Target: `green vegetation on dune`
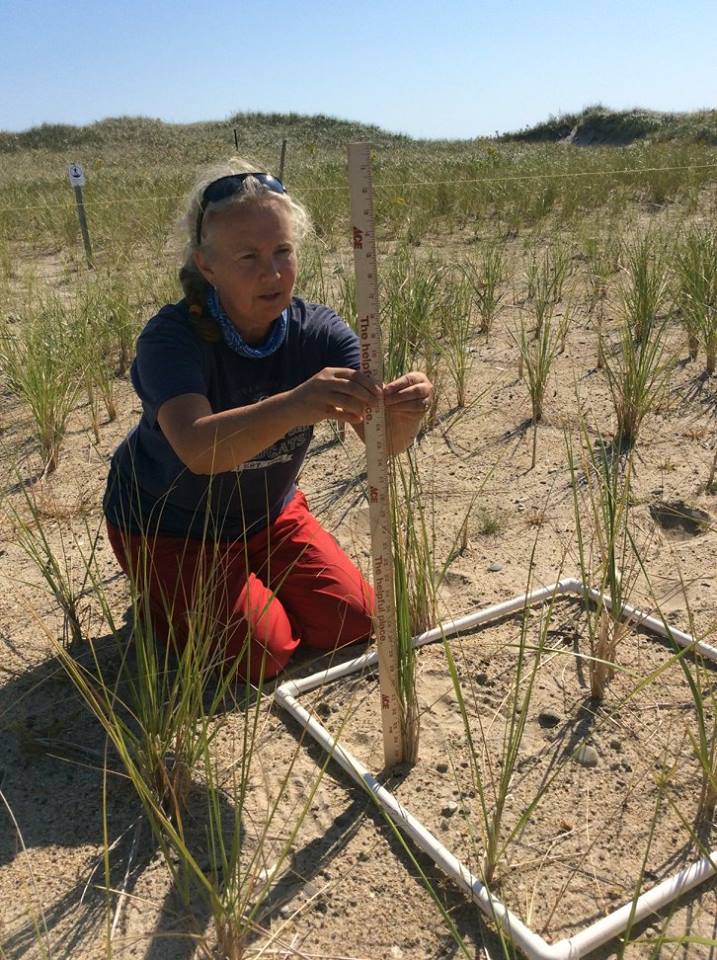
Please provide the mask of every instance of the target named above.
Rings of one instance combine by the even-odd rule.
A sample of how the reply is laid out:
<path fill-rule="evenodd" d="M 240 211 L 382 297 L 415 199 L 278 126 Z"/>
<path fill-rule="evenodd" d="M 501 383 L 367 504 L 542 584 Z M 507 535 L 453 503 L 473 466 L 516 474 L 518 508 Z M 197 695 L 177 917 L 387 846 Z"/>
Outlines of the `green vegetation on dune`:
<path fill-rule="evenodd" d="M 60 152 L 70 149 L 110 150 L 143 145 L 174 151 L 179 146 L 187 152 L 214 142 L 233 146 L 235 128 L 243 151 L 252 151 L 286 137 L 297 143 L 325 151 L 344 146 L 347 141 L 368 139 L 378 148 L 397 147 L 464 150 L 470 144 L 495 141 L 485 137 L 463 140 L 434 140 L 418 139 L 377 126 L 319 114 L 237 112 L 224 120 L 183 123 L 169 123 L 160 119 L 141 116 L 110 117 L 84 126 L 56 123 L 45 123 L 20 132 L 0 131 L 0 154 L 14 154 L 28 150 Z M 717 144 L 717 109 L 677 113 L 661 112 L 639 108 L 617 111 L 596 103 L 576 113 L 561 114 L 515 132 L 507 132 L 497 139 L 503 142 L 546 143 L 566 141 L 582 145 L 624 145 L 646 138 L 661 141 Z"/>
<path fill-rule="evenodd" d="M 503 135 L 502 140 L 533 143 L 562 141 L 583 145 L 625 145 L 647 138 L 663 142 L 669 141 L 689 143 L 702 143 L 717 144 L 717 110 L 705 110 L 681 113 L 670 113 L 634 108 L 630 110 L 615 111 L 598 104 L 587 107 L 580 112 L 563 114 L 519 131 Z"/>
<path fill-rule="evenodd" d="M 348 139 L 369 139 L 378 145 L 411 142 L 407 136 L 388 132 L 376 126 L 320 115 L 244 113 L 238 112 L 225 120 L 188 123 L 168 123 L 156 118 L 124 116 L 108 118 L 83 126 L 64 124 L 43 124 L 18 133 L 0 131 L 0 153 L 17 153 L 26 150 L 64 151 L 69 148 L 93 148 L 100 149 L 121 148 L 131 144 L 136 147 L 141 143 L 147 146 L 173 148 L 180 144 L 187 150 L 216 140 L 234 147 L 234 128 L 241 143 L 250 149 L 284 137 L 323 148 L 345 143 Z"/>

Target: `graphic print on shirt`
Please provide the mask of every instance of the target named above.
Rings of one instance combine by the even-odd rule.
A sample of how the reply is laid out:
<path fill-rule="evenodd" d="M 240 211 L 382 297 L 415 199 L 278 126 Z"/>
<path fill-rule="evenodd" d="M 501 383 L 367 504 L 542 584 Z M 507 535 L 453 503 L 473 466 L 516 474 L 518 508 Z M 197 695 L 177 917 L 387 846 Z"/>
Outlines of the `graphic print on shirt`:
<path fill-rule="evenodd" d="M 277 463 L 291 462 L 293 455 L 293 451 L 303 446 L 308 446 L 312 435 L 311 427 L 306 426 L 300 426 L 290 429 L 285 436 L 261 452 L 252 460 L 246 461 L 237 468 L 237 472 L 255 469 L 262 469 Z"/>

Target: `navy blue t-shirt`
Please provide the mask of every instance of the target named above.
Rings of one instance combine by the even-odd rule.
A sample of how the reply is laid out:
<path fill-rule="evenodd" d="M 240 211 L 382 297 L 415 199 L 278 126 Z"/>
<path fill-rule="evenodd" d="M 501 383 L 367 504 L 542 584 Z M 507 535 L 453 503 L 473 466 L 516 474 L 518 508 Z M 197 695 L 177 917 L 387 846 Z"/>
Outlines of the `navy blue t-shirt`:
<path fill-rule="evenodd" d="M 327 366 L 360 369 L 358 338 L 348 325 L 329 308 L 294 298 L 288 310 L 288 329 L 283 345 L 272 355 L 259 359 L 244 358 L 229 348 L 223 339 L 211 343 L 200 336 L 189 314 L 186 301 L 166 306 L 149 321 L 137 340 L 137 354 L 131 369 L 131 380 L 142 403 L 143 412 L 139 423 L 128 435 L 113 455 L 104 502 L 105 515 L 112 524 L 131 532 L 154 531 L 170 536 L 232 540 L 251 535 L 272 522 L 295 494 L 295 482 L 313 434 L 312 426 L 299 426 L 235 470 L 210 476 L 193 474 L 175 454 L 156 420 L 161 405 L 173 397 L 190 393 L 206 395 L 214 413 L 250 404 L 296 387 Z"/>

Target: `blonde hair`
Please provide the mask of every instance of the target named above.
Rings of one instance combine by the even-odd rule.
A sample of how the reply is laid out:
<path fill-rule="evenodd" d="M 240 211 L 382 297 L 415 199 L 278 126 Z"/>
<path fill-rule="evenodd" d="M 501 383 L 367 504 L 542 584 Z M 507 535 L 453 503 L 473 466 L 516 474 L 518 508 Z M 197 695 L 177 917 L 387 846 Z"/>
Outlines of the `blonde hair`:
<path fill-rule="evenodd" d="M 204 339 L 216 340 L 219 334 L 213 321 L 203 316 L 206 299 L 210 286 L 196 265 L 194 254 L 198 251 L 207 252 L 208 246 L 206 237 L 214 214 L 235 206 L 246 204 L 270 202 L 281 204 L 291 217 L 295 240 L 298 246 L 311 230 L 311 221 L 304 206 L 288 194 L 280 194 L 272 191 L 255 178 L 247 178 L 241 191 L 217 202 L 209 203 L 205 209 L 202 223 L 204 238 L 197 242 L 197 225 L 201 212 L 201 202 L 206 186 L 223 177 L 262 169 L 252 162 L 235 156 L 222 163 L 204 169 L 195 182 L 185 202 L 184 211 L 178 224 L 184 247 L 182 264 L 179 273 L 179 281 Z"/>

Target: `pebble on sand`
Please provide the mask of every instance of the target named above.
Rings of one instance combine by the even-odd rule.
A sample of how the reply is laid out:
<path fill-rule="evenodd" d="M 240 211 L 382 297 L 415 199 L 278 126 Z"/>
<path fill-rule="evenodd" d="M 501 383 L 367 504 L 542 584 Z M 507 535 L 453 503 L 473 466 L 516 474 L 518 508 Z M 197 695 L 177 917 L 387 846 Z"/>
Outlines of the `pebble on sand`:
<path fill-rule="evenodd" d="M 541 711 L 538 716 L 538 723 L 543 728 L 552 728 L 557 726 L 561 721 L 561 715 L 555 710 L 548 708 Z"/>
<path fill-rule="evenodd" d="M 577 762 L 586 767 L 593 767 L 597 766 L 599 758 L 597 751 L 594 747 L 586 744 L 581 746 L 576 752 L 574 757 Z"/>

